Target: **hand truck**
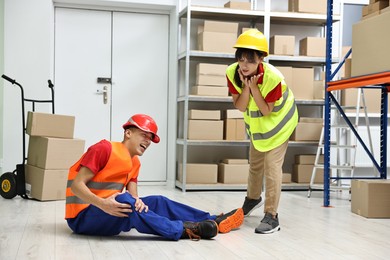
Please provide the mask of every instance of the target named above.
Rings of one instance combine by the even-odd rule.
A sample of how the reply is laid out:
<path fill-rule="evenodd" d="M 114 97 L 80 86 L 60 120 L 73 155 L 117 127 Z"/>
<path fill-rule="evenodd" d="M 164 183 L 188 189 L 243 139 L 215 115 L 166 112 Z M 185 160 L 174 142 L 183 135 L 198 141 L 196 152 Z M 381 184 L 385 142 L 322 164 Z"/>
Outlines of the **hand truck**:
<path fill-rule="evenodd" d="M 25 176 L 25 164 L 27 160 L 26 153 L 26 133 L 25 110 L 25 102 L 30 102 L 32 105 L 32 111 L 34 112 L 36 103 L 52 103 L 52 113 L 55 114 L 54 105 L 54 86 L 50 80 L 48 80 L 48 86 L 51 91 L 51 100 L 40 100 L 26 99 L 24 96 L 24 91 L 22 85 L 17 82 L 9 77 L 3 74 L 2 78 L 10 82 L 11 84 L 16 85 L 20 88 L 21 93 L 22 115 L 22 122 L 23 130 L 22 128 L 23 148 L 23 155 L 22 162 L 16 165 L 16 169 L 12 172 L 6 172 L 0 176 L 0 186 L 1 184 L 0 194 L 3 198 L 7 199 L 11 199 L 18 195 L 25 199 L 30 199 L 26 193 Z"/>

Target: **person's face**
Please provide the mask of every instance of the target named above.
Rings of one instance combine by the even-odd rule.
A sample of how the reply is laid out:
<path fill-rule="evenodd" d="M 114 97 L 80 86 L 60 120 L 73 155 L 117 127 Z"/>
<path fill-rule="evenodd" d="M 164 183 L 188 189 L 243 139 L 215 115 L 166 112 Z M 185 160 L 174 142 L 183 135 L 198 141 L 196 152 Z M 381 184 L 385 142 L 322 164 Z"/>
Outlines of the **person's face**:
<path fill-rule="evenodd" d="M 252 58 L 254 59 L 248 59 L 247 57 L 243 56 L 242 57 L 238 59 L 239 68 L 240 68 L 242 74 L 246 77 L 256 75 L 258 71 L 258 67 L 261 62 L 262 62 L 262 58 L 261 58 L 256 55 Z"/>
<path fill-rule="evenodd" d="M 126 135 L 128 135 L 129 144 L 128 148 L 131 156 L 136 156 L 134 155 L 142 156 L 151 143 L 152 138 L 152 134 L 148 132 L 146 132 L 137 128 L 131 128 L 126 130 Z"/>

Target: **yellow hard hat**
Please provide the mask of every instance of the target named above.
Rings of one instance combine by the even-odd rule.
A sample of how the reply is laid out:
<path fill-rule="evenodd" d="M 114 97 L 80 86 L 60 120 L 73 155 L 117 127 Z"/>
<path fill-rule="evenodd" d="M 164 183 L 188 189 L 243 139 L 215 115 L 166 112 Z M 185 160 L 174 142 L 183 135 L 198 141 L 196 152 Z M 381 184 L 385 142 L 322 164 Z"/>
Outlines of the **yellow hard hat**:
<path fill-rule="evenodd" d="M 268 43 L 263 33 L 256 29 L 249 29 L 241 34 L 237 39 L 236 44 L 232 47 L 237 48 L 243 48 L 257 50 L 263 52 L 268 56 Z"/>

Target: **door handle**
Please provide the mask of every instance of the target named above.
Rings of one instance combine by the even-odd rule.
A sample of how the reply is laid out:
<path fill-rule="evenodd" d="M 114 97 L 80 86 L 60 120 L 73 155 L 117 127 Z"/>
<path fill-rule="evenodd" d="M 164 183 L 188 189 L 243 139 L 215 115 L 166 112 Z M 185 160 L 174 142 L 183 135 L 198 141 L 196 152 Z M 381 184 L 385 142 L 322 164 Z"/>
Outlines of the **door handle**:
<path fill-rule="evenodd" d="M 96 94 L 103 95 L 103 103 L 106 104 L 107 104 L 108 98 L 108 87 L 106 86 L 104 86 L 102 90 L 98 89 L 96 90 Z"/>

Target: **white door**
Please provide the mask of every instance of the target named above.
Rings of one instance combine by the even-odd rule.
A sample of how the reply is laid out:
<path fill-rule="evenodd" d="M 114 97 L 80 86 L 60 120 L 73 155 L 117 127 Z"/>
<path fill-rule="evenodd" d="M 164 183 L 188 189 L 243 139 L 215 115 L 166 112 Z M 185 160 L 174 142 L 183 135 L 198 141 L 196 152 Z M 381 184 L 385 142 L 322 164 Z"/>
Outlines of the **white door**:
<path fill-rule="evenodd" d="M 71 9 L 63 8 L 56 8 L 55 16 L 55 63 L 54 74 L 56 114 L 76 115 L 75 137 L 86 140 L 86 148 L 102 139 L 121 141 L 123 137 L 122 125 L 132 114 L 143 113 L 151 115 L 156 121 L 159 127 L 160 143 L 151 145 L 144 155 L 140 158 L 142 164 L 139 181 L 166 181 L 166 174 L 167 145 L 166 141 L 167 131 L 168 61 L 168 23 L 169 19 L 167 15 Z M 111 79 L 112 83 L 108 82 L 99 83 L 97 78 L 104 78 Z"/>

